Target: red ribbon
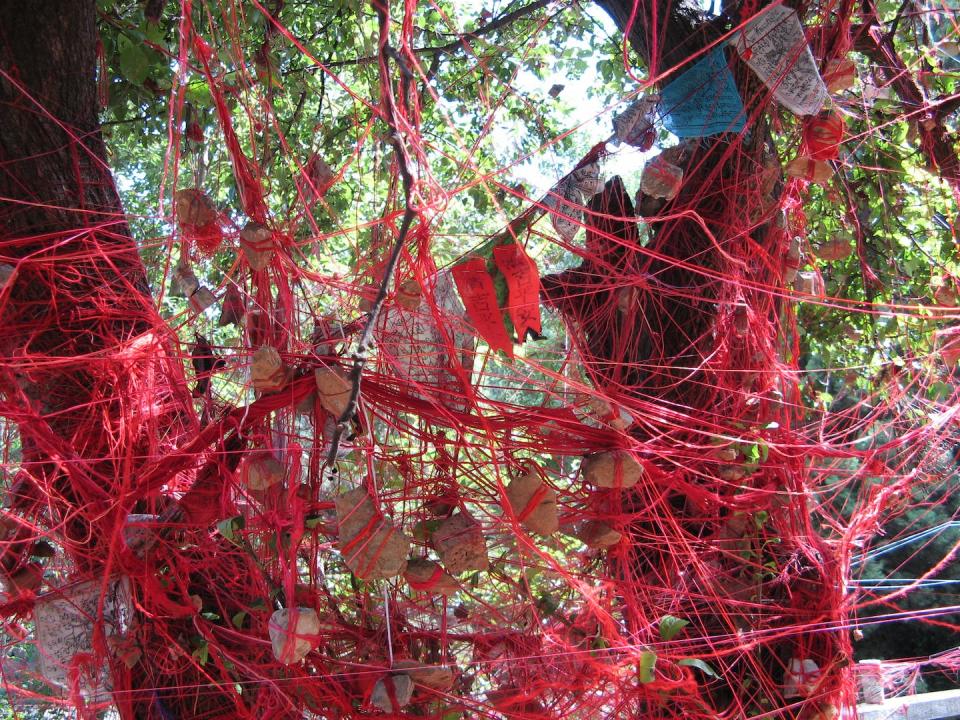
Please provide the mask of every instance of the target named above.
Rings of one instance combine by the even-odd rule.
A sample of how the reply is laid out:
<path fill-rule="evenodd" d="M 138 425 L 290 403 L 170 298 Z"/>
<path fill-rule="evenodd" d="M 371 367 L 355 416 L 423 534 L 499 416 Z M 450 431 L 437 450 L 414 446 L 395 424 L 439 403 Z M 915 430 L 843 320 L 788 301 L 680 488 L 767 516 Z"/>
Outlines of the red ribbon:
<path fill-rule="evenodd" d="M 221 76 L 214 77 L 210 64 L 213 58 L 213 50 L 199 34 L 194 34 L 194 51 L 202 65 L 202 69 L 222 127 L 225 144 L 232 162 L 236 182 L 245 214 L 250 218 L 258 222 L 265 223 L 268 213 L 264 190 L 256 167 L 244 153 L 232 123 L 232 116 L 220 87 Z"/>
<path fill-rule="evenodd" d="M 505 278 L 509 292 L 508 312 L 517 334 L 518 341 L 522 343 L 529 331 L 536 336 L 541 335 L 541 324 L 539 300 L 540 287 L 538 270 L 534 262 L 518 243 L 495 246 L 493 252 L 496 265 Z"/>
<path fill-rule="evenodd" d="M 493 350 L 503 350 L 509 357 L 513 357 L 512 343 L 507 334 L 497 302 L 493 282 L 486 270 L 486 262 L 481 258 L 472 258 L 454 267 L 452 271 L 454 280 L 470 320 L 479 334 Z"/>

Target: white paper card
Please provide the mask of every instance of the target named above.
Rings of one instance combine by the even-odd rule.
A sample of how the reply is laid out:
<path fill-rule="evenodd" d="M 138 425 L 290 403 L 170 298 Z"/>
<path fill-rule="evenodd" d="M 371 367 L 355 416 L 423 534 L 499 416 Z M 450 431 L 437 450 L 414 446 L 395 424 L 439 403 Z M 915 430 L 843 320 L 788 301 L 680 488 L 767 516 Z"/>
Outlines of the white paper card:
<path fill-rule="evenodd" d="M 550 218 L 553 228 L 562 239 L 569 243 L 573 241 L 582 225 L 583 209 L 583 193 L 574 181 L 569 176 L 559 183 L 548 195 L 542 204 L 550 210 Z"/>
<path fill-rule="evenodd" d="M 423 293 L 419 306 L 414 310 L 409 310 L 398 304 L 385 307 L 378 325 L 377 340 L 381 362 L 387 364 L 389 374 L 404 382 L 404 389 L 413 396 L 433 401 L 460 410 L 466 410 L 464 382 L 470 381 L 476 339 L 465 323 L 466 312 L 457 295 L 450 272 L 445 270 L 436 275 L 432 292 L 433 299 L 430 303 L 429 291 Z M 438 323 L 441 318 L 447 323 L 442 329 Z M 439 318 L 434 315 L 433 306 L 435 302 Z"/>
<path fill-rule="evenodd" d="M 782 5 L 775 5 L 764 10 L 750 21 L 735 41 L 738 52 L 767 87 L 771 89 L 776 100 L 797 115 L 809 115 L 817 113 L 823 106 L 828 94 L 806 40 L 803 27 L 795 11 Z"/>
<path fill-rule="evenodd" d="M 660 100 L 659 95 L 647 95 L 637 99 L 632 103 L 621 113 L 614 117 L 613 122 L 615 140 L 634 146 L 639 146 L 643 144 L 645 134 L 653 128 L 654 116 Z"/>
<path fill-rule="evenodd" d="M 129 580 L 123 576 L 104 585 L 101 581 L 90 581 L 52 592 L 38 599 L 34 609 L 34 618 L 37 646 L 40 656 L 40 671 L 49 683 L 69 691 L 74 682 L 84 698 L 100 700 L 108 699 L 112 684 L 108 668 L 103 664 L 93 665 L 94 655 L 92 648 L 93 635 L 102 593 L 104 593 L 102 625 L 105 636 L 122 635 L 130 625 L 133 611 L 130 596 Z"/>
<path fill-rule="evenodd" d="M 605 184 L 602 177 L 599 165 L 595 162 L 579 167 L 570 174 L 570 180 L 583 195 L 587 200 L 591 199 L 597 194 L 602 192 Z"/>

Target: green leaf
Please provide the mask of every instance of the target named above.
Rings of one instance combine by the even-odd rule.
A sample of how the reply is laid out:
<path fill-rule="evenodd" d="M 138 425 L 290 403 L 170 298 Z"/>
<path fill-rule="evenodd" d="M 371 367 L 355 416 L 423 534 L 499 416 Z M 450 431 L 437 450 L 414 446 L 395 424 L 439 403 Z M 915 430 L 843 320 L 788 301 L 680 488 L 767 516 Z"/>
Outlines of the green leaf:
<path fill-rule="evenodd" d="M 145 38 L 152 43 L 159 46 L 165 46 L 165 31 L 162 25 L 158 23 L 146 22 L 143 28 Z"/>
<path fill-rule="evenodd" d="M 236 542 L 236 532 L 244 528 L 245 522 L 243 516 L 236 516 L 222 520 L 217 523 L 217 530 L 224 538 L 231 542 Z"/>
<path fill-rule="evenodd" d="M 232 616 L 232 623 L 238 630 L 241 629 L 247 615 L 246 611 L 239 611 Z"/>
<path fill-rule="evenodd" d="M 547 617 L 552 616 L 559 608 L 559 604 L 555 598 L 548 593 L 542 593 L 536 606 L 541 614 Z"/>
<path fill-rule="evenodd" d="M 217 524 L 217 530 L 224 538 L 233 542 L 234 536 L 232 518 L 228 518 L 220 521 Z"/>
<path fill-rule="evenodd" d="M 949 399 L 953 391 L 952 387 L 948 384 L 941 381 L 936 381 L 931 384 L 928 389 L 928 396 L 931 400 L 942 401 Z"/>
<path fill-rule="evenodd" d="M 487 189 L 480 185 L 475 185 L 466 192 L 473 202 L 475 208 L 482 213 L 488 210 L 490 202 Z"/>
<path fill-rule="evenodd" d="M 143 85 L 149 74 L 150 63 L 146 54 L 142 48 L 126 37 L 121 36 L 118 43 L 119 51 L 118 59 L 120 71 L 127 80 L 136 85 Z"/>
<path fill-rule="evenodd" d="M 206 641 L 202 641 L 199 647 L 192 652 L 192 657 L 197 660 L 200 666 L 204 666 L 209 658 L 209 647 Z"/>
<path fill-rule="evenodd" d="M 755 525 L 757 529 L 761 529 L 767 521 L 769 519 L 769 515 L 767 511 L 760 510 L 755 513 L 753 517 Z"/>
<path fill-rule="evenodd" d="M 685 666 L 694 667 L 700 670 L 709 676 L 716 678 L 718 678 L 718 675 L 709 664 L 702 660 L 695 658 L 688 658 L 680 660 L 677 664 Z"/>
<path fill-rule="evenodd" d="M 212 96 L 208 87 L 205 82 L 196 81 L 188 84 L 185 92 L 186 98 L 189 101 L 196 107 L 203 108 L 211 107 L 213 104 Z"/>
<path fill-rule="evenodd" d="M 650 650 L 646 650 L 641 653 L 638 671 L 638 675 L 640 682 L 645 684 L 653 682 L 655 678 L 654 671 L 657 659 L 656 653 Z"/>
<path fill-rule="evenodd" d="M 670 641 L 685 627 L 689 624 L 689 621 L 667 614 L 663 616 L 659 622 L 659 631 L 661 639 L 665 641 Z"/>
<path fill-rule="evenodd" d="M 443 520 L 436 518 L 419 521 L 414 527 L 412 532 L 414 539 L 425 542 L 429 540 L 432 535 L 439 527 Z"/>

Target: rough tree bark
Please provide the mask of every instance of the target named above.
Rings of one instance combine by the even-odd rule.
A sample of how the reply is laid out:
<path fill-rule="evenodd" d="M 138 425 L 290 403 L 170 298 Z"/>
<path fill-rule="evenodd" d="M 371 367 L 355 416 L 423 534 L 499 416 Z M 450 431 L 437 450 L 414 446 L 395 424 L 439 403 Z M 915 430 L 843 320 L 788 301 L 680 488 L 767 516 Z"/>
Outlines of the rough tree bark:
<path fill-rule="evenodd" d="M 48 527 L 67 522 L 63 543 L 77 568 L 91 570 L 92 544 L 109 541 L 128 511 L 146 498 L 137 486 L 138 468 L 160 457 L 196 426 L 174 361 L 157 368 L 157 356 L 168 356 L 165 338 L 148 337 L 158 326 L 143 267 L 127 227 L 107 163 L 97 121 L 95 0 L 25 0 L 0 3 L 0 214 L 0 262 L 16 267 L 14 278 L 0 297 L 3 415 L 18 424 L 23 446 L 23 471 L 12 503 L 21 515 Z M 710 299 L 718 294 L 717 283 L 699 278 L 692 294 L 700 300 L 673 300 L 676 310 L 686 306 L 686 319 L 660 305 L 648 316 L 667 319 L 667 326 L 623 328 L 636 359 L 664 356 L 683 367 L 697 362 L 696 343 L 713 319 Z M 642 55 L 659 54 L 663 71 L 677 64 L 707 41 L 698 16 L 685 6 L 659 1 L 638 7 L 630 38 Z M 670 256 L 680 262 L 696 256 L 703 267 L 703 236 L 688 219 L 659 225 L 657 235 L 671 237 Z M 697 148 L 688 166 L 702 168 L 688 177 L 688 184 L 723 175 L 725 139 Z M 13 528 L 8 531 L 0 564 L 8 577 L 23 567 L 28 551 Z M 623 336 L 598 340 L 596 361 L 622 365 Z M 599 2 L 625 30 L 634 6 L 630 0 L 603 0 Z M 700 200 L 703 217 L 721 222 L 721 214 L 736 211 L 708 192 Z M 656 272 L 667 286 L 679 287 L 690 276 L 669 259 Z M 805 584 L 804 597 L 815 594 L 825 580 L 805 575 L 802 562 L 793 589 Z M 92 521 L 73 512 L 78 508 L 104 508 L 112 505 L 117 510 Z M 139 671 L 131 686 L 161 686 L 165 678 Z M 635 390 L 644 378 L 630 375 L 613 378 L 622 391 Z M 669 376 L 654 393 L 669 398 L 677 386 Z M 131 406 L 127 401 L 147 387 L 156 395 Z M 168 373 L 169 385 L 146 379 L 154 372 Z M 755 166 L 760 170 L 764 148 L 754 141 Z M 584 282 L 573 274 L 559 284 Z"/>
<path fill-rule="evenodd" d="M 83 567 L 92 544 L 100 541 L 69 508 L 77 503 L 97 507 L 135 486 L 134 469 L 183 431 L 188 408 L 175 374 L 158 383 L 145 377 L 158 369 L 155 358 L 170 344 L 153 334 L 159 324 L 148 289 L 145 271 L 129 231 L 107 161 L 99 126 L 96 84 L 96 5 L 94 0 L 30 0 L 0 4 L 0 260 L 16 268 L 0 306 L 4 334 L 2 338 L 4 414 L 18 423 L 23 450 L 23 470 L 18 487 L 21 503 L 31 503 L 37 483 L 52 491 L 74 527 L 72 557 Z M 8 553 L 5 562 L 18 561 Z M 145 390 L 156 395 L 138 397 Z"/>
<path fill-rule="evenodd" d="M 686 448 L 707 448 L 716 432 L 736 437 L 740 431 L 730 418 L 761 424 L 776 419 L 789 428 L 789 415 L 777 407 L 781 389 L 790 403 L 798 403 L 796 387 L 776 387 L 784 339 L 767 330 L 778 327 L 781 302 L 761 288 L 780 286 L 786 234 L 774 232 L 779 185 L 768 176 L 776 164 L 764 102 L 772 102 L 745 64 L 735 62 L 734 75 L 751 120 L 742 136 L 723 134 L 681 143 L 685 151 L 670 160 L 684 167 L 684 182 L 675 200 L 643 203 L 642 214 L 651 218 L 648 253 L 639 251 L 632 204 L 616 177 L 588 207 L 586 248 L 592 253 L 580 266 L 543 279 L 544 294 L 584 336 L 583 360 L 598 387 L 650 410 L 634 434 L 654 448 L 654 456 L 675 457 L 660 466 L 664 473 L 645 498 L 642 490 L 618 512 L 631 512 L 635 537 L 657 538 L 664 547 L 701 543 L 704 557 L 721 556 L 731 534 L 730 511 L 770 514 L 772 532 L 785 540 L 768 557 L 783 573 L 754 595 L 754 601 L 781 606 L 783 615 L 771 626 L 738 605 L 736 584 L 705 577 L 690 581 L 715 600 L 713 608 L 694 605 L 687 609 L 703 625 L 697 629 L 705 637 L 783 626 L 792 630 L 762 649 L 758 669 L 749 652 L 727 656 L 722 681 L 708 690 L 710 702 L 719 713 L 763 713 L 745 680 L 771 694 L 764 701 L 788 717 L 829 719 L 844 696 L 843 669 L 850 660 L 850 645 L 843 632 L 819 632 L 805 628 L 842 621 L 843 582 L 839 560 L 811 523 L 803 466 L 773 453 L 767 469 L 736 484 L 784 493 L 790 501 L 770 504 L 771 495 L 758 496 L 754 504 L 739 504 L 714 459 L 688 456 Z M 672 0 L 598 0 L 656 76 L 675 67 L 682 73 L 687 58 L 716 39 L 721 22 Z M 658 550 L 656 542 L 633 545 L 629 561 L 612 570 L 626 580 L 620 591 L 628 596 L 637 577 L 648 577 L 653 585 L 687 573 L 671 553 Z M 823 671 L 817 697 L 798 704 L 778 696 L 788 664 L 795 658 L 815 658 Z M 740 312 L 753 315 L 749 336 L 720 343 Z M 634 274 L 639 279 L 632 312 L 622 312 L 622 281 Z M 735 578 L 741 573 L 728 556 L 716 564 Z M 649 607 L 628 622 L 642 632 Z M 737 292 L 738 278 L 761 289 Z M 729 353 L 727 362 L 717 364 L 716 351 Z M 749 394 L 759 401 L 753 408 L 742 403 Z M 672 487 L 663 503 L 657 488 Z M 730 378 L 743 377 L 741 388 L 731 387 Z M 643 606 L 638 597 L 624 608 Z M 733 275 L 729 279 L 714 273 L 717 269 Z"/>
<path fill-rule="evenodd" d="M 146 275 L 129 231 L 107 162 L 99 127 L 96 85 L 96 6 L 94 0 L 29 1 L 0 3 L 0 261 L 16 268 L 0 306 L 0 319 L 5 330 L 0 345 L 5 416 L 18 424 L 23 452 L 22 470 L 13 494 L 17 506 L 45 516 L 46 524 L 67 521 L 66 550 L 80 567 L 86 566 L 92 545 L 103 541 L 72 508 L 105 506 L 112 494 L 131 489 L 132 470 L 159 447 L 161 422 L 169 422 L 170 438 L 184 425 L 175 418 L 186 408 L 174 391 L 142 399 L 151 409 L 140 413 L 124 404 L 142 383 L 143 375 L 156 369 L 151 354 L 160 350 L 162 338 L 143 336 L 156 327 L 156 316 L 147 286 Z M 109 448 L 128 421 L 143 431 L 135 443 Z M 15 569 L 24 559 L 9 545 L 2 561 L 7 570 Z M 51 491 L 55 501 L 46 511 L 37 506 L 38 490 Z M 121 433 L 127 439 L 137 436 L 127 426 Z"/>
<path fill-rule="evenodd" d="M 177 597 L 195 597 L 208 604 L 215 594 L 229 617 L 268 595 L 262 572 L 249 556 L 223 541 L 217 565 L 198 571 L 191 547 L 221 541 L 210 537 L 209 524 L 219 518 L 224 474 L 235 469 L 246 442 L 237 422 L 201 432 L 184 379 L 176 340 L 155 310 L 144 268 L 124 217 L 100 133 L 96 77 L 96 0 L 26 0 L 0 3 L 0 262 L 16 269 L 0 295 L 0 415 L 17 426 L 22 448 L 20 468 L 0 517 L 0 576 L 8 593 L 3 616 L 28 614 L 42 585 L 33 551 L 37 528 L 65 551 L 67 582 L 128 575 L 138 608 L 124 642 L 139 652 L 128 667 L 115 656 L 109 657 L 115 702 L 123 718 L 219 717 L 259 703 L 273 703 L 269 717 L 288 717 L 290 703 L 271 699 L 267 690 L 239 695 L 232 689 L 233 675 L 223 668 L 223 683 L 211 681 L 210 671 L 191 661 L 191 648 L 183 639 L 194 634 L 191 612 L 170 616 Z M 161 533 L 161 548 L 142 559 L 123 549 L 122 530 L 129 513 L 150 513 L 181 521 Z M 162 488 L 171 483 L 190 490 L 176 503 Z M 167 571 L 178 586 L 161 590 L 156 578 Z M 94 622 L 94 645 L 103 654 L 102 626 Z M 173 661 L 154 662 L 161 651 Z M 163 542 L 172 533 L 177 542 Z"/>
<path fill-rule="evenodd" d="M 158 511 L 165 501 L 155 487 L 141 487 L 140 469 L 159 459 L 197 428 L 173 340 L 155 311 L 144 268 L 128 228 L 108 164 L 98 118 L 96 0 L 27 0 L 0 3 L 0 262 L 15 269 L 0 297 L 0 394 L 0 414 L 16 425 L 21 443 L 20 471 L 9 490 L 0 534 L 0 575 L 8 592 L 4 615 L 28 612 L 35 591 L 41 589 L 38 562 L 30 559 L 36 526 L 65 551 L 68 580 L 103 579 L 105 574 L 123 571 L 116 560 L 121 529 L 128 513 Z M 120 706 L 129 711 L 138 698 L 128 695 Z M 122 690 L 127 683 L 115 674 L 114 689 Z M 136 670 L 128 682 L 138 686 Z"/>

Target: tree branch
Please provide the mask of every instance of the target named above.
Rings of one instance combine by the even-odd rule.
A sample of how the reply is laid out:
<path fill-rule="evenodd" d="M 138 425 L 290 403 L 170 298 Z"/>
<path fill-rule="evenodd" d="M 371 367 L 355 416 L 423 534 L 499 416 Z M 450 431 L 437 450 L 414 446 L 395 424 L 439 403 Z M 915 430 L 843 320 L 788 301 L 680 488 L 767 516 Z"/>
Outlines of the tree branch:
<path fill-rule="evenodd" d="M 404 99 L 411 90 L 413 75 L 400 56 L 389 44 L 389 13 L 384 0 L 375 0 L 374 4 L 380 21 L 380 41 L 381 47 L 379 55 L 380 79 L 383 98 L 383 118 L 390 130 L 390 140 L 399 169 L 403 189 L 405 208 L 398 234 L 391 251 L 377 295 L 372 304 L 367 322 L 362 331 L 352 356 L 353 363 L 350 374 L 351 390 L 346 408 L 338 420 L 324 467 L 332 468 L 336 461 L 342 437 L 353 420 L 358 408 L 362 377 L 362 373 L 374 341 L 374 330 L 398 264 L 400 254 L 406 242 L 416 211 L 412 203 L 413 177 L 399 127 L 399 115 L 392 91 L 389 64 L 390 58 L 395 61 L 401 72 L 401 89 Z"/>
<path fill-rule="evenodd" d="M 881 27 L 873 0 L 866 0 L 865 5 L 869 11 L 868 22 L 851 29 L 854 39 L 854 50 L 867 56 L 874 65 L 879 68 L 909 111 L 907 117 L 916 124 L 920 138 L 920 144 L 930 166 L 936 169 L 950 185 L 955 195 L 960 196 L 960 162 L 956 150 L 957 138 L 943 127 L 943 121 L 958 105 L 958 98 L 950 98 L 940 106 L 928 102 L 897 50 L 889 33 L 881 33 Z"/>
<path fill-rule="evenodd" d="M 416 55 L 437 55 L 452 54 L 466 48 L 466 40 L 471 39 L 478 39 L 494 32 L 550 4 L 556 0 L 536 0 L 530 4 L 501 16 L 473 31 L 460 34 L 456 40 L 441 46 L 416 48 L 411 51 Z M 369 64 L 380 61 L 380 54 L 358 58 L 353 60 L 336 61 L 329 63 L 327 67 L 339 67 Z"/>

